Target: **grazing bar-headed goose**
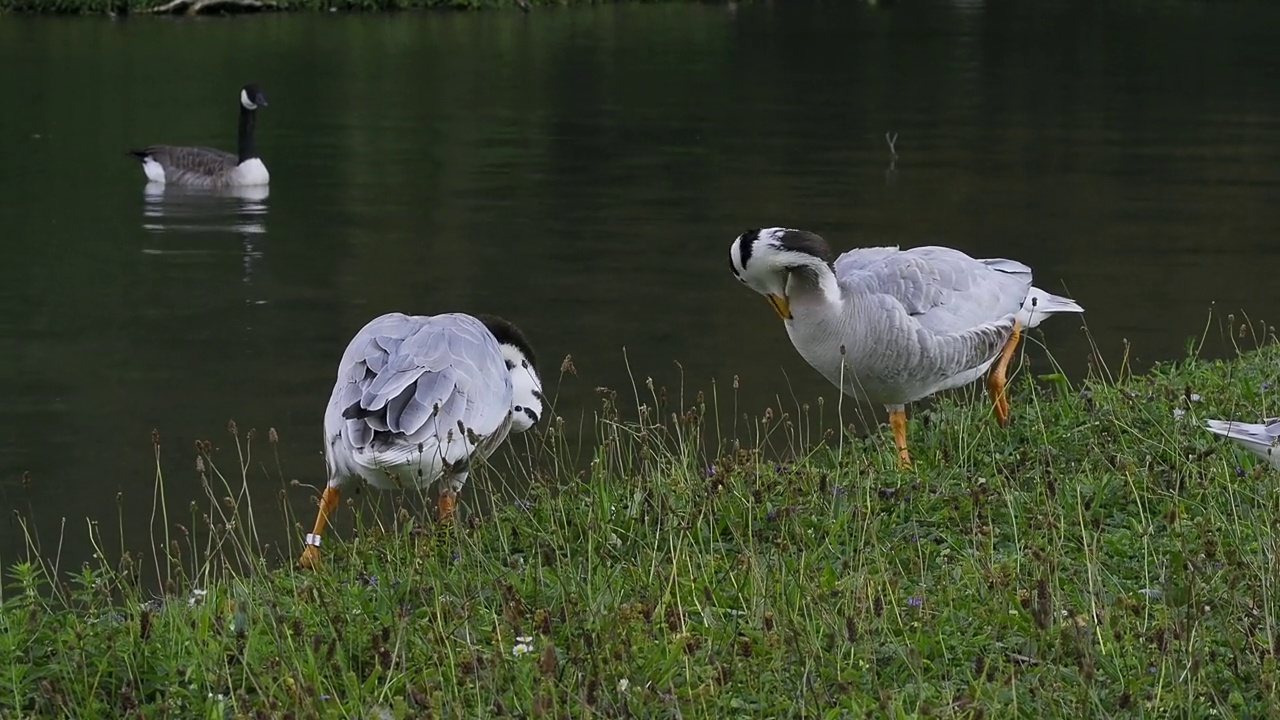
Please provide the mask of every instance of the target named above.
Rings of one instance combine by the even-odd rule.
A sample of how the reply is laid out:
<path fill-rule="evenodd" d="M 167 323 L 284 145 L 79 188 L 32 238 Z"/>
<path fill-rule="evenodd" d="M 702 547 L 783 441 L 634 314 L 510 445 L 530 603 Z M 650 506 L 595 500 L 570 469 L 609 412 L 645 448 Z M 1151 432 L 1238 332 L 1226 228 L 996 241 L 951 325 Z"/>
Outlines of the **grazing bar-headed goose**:
<path fill-rule="evenodd" d="M 856 248 L 836 257 L 825 240 L 812 232 L 778 227 L 748 230 L 735 239 L 730 248 L 731 270 L 737 279 L 768 299 L 783 321 L 792 343 L 803 358 L 843 392 L 887 407 L 902 468 L 911 465 L 906 440 L 905 405 L 943 390 L 967 385 L 991 368 L 987 383 L 999 425 L 1007 424 L 1008 404 L 1004 394 L 1006 369 L 1023 329 L 1037 326 L 1046 316 L 1084 310 L 1073 301 L 1033 287 L 1031 269 L 1009 259 L 976 259 L 951 248 L 932 246 L 901 250 L 896 247 Z"/>

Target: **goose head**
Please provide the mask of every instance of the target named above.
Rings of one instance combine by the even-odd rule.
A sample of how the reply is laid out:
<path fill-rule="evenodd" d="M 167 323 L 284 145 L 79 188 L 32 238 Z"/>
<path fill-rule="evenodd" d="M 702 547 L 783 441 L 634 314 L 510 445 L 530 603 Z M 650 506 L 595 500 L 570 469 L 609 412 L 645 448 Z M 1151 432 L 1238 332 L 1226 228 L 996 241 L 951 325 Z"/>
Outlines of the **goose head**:
<path fill-rule="evenodd" d="M 512 381 L 512 432 L 522 433 L 528 430 L 539 421 L 543 413 L 544 398 L 534 350 L 521 330 L 508 320 L 492 315 L 477 316 L 496 339 Z"/>
<path fill-rule="evenodd" d="M 795 278 L 815 285 L 820 284 L 824 274 L 830 275 L 834 254 L 825 240 L 817 234 L 802 230 L 775 227 L 748 230 L 737 236 L 730 248 L 730 266 L 735 277 L 748 287 L 765 296 L 783 321 L 792 319 L 788 294 L 789 283 Z"/>
<path fill-rule="evenodd" d="M 266 107 L 268 104 L 265 97 L 260 90 L 256 83 L 248 83 L 242 87 L 239 98 L 242 108 L 248 111 L 253 111 L 261 107 Z"/>

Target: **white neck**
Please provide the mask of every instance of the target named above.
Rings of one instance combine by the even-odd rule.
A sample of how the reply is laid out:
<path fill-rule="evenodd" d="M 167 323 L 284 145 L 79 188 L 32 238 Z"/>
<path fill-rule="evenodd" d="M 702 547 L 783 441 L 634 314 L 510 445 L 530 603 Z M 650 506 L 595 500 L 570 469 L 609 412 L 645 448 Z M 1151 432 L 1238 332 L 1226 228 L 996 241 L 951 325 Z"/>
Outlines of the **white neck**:
<path fill-rule="evenodd" d="M 824 304 L 839 306 L 843 301 L 835 275 L 831 267 L 814 258 L 813 261 L 805 263 L 805 269 L 791 271 L 786 282 L 786 296 L 792 304 L 818 301 Z"/>
<path fill-rule="evenodd" d="M 525 432 L 536 422 L 535 418 L 540 419 L 544 411 L 541 393 L 541 382 L 539 376 L 521 351 L 513 345 L 501 344 L 500 348 L 504 361 L 508 364 L 512 383 L 512 397 L 513 413 L 511 431 L 515 433 Z M 534 417 L 530 417 L 527 411 L 532 411 Z"/>

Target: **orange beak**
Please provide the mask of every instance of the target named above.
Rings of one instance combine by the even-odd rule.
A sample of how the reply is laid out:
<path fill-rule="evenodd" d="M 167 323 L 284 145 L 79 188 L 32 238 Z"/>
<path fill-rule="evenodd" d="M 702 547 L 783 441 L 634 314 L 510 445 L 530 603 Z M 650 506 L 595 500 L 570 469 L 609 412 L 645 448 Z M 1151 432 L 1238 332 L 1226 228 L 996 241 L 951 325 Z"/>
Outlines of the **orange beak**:
<path fill-rule="evenodd" d="M 769 293 L 767 298 L 781 319 L 786 320 L 793 319 L 789 309 L 789 304 L 786 298 L 780 295 Z"/>

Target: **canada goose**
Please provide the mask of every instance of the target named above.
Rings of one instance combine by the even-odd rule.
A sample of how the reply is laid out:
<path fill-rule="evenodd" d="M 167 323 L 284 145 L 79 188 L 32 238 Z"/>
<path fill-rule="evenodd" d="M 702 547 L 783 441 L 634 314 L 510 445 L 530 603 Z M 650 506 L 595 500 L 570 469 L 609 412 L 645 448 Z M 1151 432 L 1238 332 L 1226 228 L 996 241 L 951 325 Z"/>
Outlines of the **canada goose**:
<path fill-rule="evenodd" d="M 239 120 L 238 155 L 207 147 L 160 145 L 153 145 L 141 150 L 130 150 L 129 154 L 139 159 L 148 181 L 200 188 L 218 188 L 232 186 L 256 186 L 269 184 L 269 174 L 257 151 L 254 136 L 257 108 L 267 106 L 267 101 L 255 83 L 249 83 L 242 87 L 239 96 L 240 113 Z"/>
<path fill-rule="evenodd" d="M 846 394 L 864 397 L 887 408 L 902 468 L 911 465 L 906 440 L 905 404 L 974 381 L 995 364 L 987 378 L 997 423 L 1007 424 L 1008 404 L 1004 394 L 1006 369 L 1023 328 L 1035 327 L 1050 314 L 1084 311 L 1077 303 L 1033 287 L 1031 268 L 1009 259 L 976 259 L 951 248 L 931 246 L 899 251 L 897 247 L 858 248 L 836 257 L 824 239 L 811 232 L 777 227 L 749 230 L 736 237 L 730 248 L 731 270 L 737 279 L 768 299 L 783 321 L 792 343 L 804 359 Z"/>
<path fill-rule="evenodd" d="M 441 479 L 437 515 L 442 521 L 452 517 L 457 493 L 466 482 L 471 460 L 487 458 L 511 432 L 523 433 L 537 423 L 543 411 L 543 397 L 533 349 L 516 326 L 496 316 L 453 313 L 431 316 L 411 316 L 391 312 L 369 321 L 350 341 L 339 364 L 336 381 L 324 416 L 325 454 L 328 476 L 314 529 L 306 538 L 300 566 L 312 567 L 319 561 L 319 544 L 330 513 L 337 507 L 340 488 L 352 479 L 363 478 L 376 488 L 425 487 Z"/>

